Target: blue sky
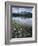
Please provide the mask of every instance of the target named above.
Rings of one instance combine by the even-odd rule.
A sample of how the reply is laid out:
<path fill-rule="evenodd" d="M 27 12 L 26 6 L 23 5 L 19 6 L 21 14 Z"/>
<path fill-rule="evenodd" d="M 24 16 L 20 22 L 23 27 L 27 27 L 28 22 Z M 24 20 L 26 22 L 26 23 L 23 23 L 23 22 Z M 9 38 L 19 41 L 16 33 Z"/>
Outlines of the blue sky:
<path fill-rule="evenodd" d="M 13 7 L 12 9 L 12 13 L 20 13 L 26 11 L 27 12 L 31 12 L 32 14 L 32 8 L 23 8 Z"/>

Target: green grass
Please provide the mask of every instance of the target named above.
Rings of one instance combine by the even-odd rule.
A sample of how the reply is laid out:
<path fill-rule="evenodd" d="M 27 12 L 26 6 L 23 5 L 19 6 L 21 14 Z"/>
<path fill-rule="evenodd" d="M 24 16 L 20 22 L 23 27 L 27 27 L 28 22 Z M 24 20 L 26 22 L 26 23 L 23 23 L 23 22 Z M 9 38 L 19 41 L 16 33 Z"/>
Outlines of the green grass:
<path fill-rule="evenodd" d="M 12 34 L 12 38 L 23 38 L 28 37 L 32 37 L 32 26 L 20 24 L 18 24 L 14 21 L 12 21 L 11 24 L 11 28 Z"/>

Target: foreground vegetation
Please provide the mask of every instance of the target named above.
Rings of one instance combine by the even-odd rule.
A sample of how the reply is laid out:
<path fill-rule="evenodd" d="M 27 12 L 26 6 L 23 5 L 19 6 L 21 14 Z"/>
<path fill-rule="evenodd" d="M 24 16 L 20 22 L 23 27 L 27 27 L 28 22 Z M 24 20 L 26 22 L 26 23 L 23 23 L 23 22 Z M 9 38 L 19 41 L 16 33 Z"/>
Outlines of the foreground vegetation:
<path fill-rule="evenodd" d="M 11 28 L 12 38 L 23 38 L 28 37 L 32 37 L 32 26 L 26 25 L 27 24 L 23 25 L 25 24 L 19 24 L 14 21 L 12 21 L 11 24 Z"/>

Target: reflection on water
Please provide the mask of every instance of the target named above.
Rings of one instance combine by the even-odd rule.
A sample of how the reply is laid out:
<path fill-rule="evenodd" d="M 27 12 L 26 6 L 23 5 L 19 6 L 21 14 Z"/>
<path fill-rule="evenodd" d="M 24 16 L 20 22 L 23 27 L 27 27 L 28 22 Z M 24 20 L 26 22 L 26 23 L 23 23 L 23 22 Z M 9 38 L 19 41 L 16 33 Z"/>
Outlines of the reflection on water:
<path fill-rule="evenodd" d="M 15 22 L 21 24 L 25 24 L 32 25 L 32 18 L 28 18 L 18 17 L 12 17 L 12 20 L 15 20 Z"/>

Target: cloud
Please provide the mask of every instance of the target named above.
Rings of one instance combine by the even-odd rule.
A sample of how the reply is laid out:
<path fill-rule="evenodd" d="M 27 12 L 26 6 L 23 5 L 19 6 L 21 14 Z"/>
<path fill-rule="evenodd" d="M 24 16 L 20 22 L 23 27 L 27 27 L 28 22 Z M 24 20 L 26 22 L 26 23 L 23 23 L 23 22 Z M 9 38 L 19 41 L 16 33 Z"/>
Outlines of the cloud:
<path fill-rule="evenodd" d="M 31 12 L 32 14 L 32 8 L 24 8 L 12 7 L 12 13 L 20 13 L 26 11 L 27 12 Z"/>

